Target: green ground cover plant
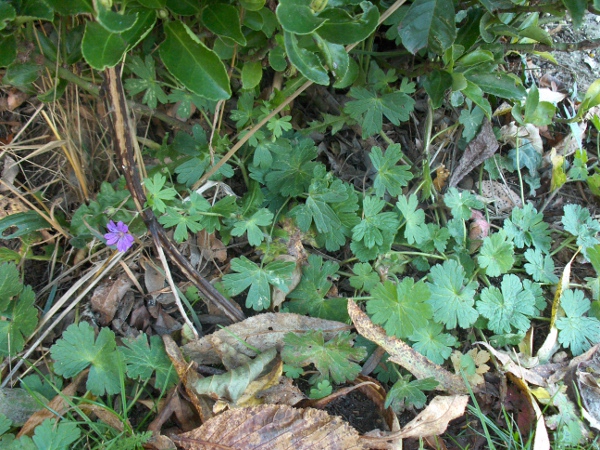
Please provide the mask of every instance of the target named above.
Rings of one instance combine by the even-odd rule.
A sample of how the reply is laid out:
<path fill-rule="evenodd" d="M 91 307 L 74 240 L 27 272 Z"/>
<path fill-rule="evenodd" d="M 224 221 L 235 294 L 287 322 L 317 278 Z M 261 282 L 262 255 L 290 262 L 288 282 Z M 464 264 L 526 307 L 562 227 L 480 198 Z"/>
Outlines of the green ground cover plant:
<path fill-rule="evenodd" d="M 20 135 L 7 138 L 1 187 L 12 212 L 0 218 L 0 347 L 3 399 L 10 393 L 28 401 L 19 414 L 0 412 L 0 448 L 159 448 L 164 429 L 191 430 L 194 416 L 205 422 L 220 408 L 250 408 L 275 378 L 295 379 L 316 406 L 364 375 L 374 375 L 385 394 L 381 405 L 399 415 L 428 405 L 435 389 L 470 397 L 471 431 L 452 429 L 440 438 L 466 449 L 481 435 L 490 448 L 549 448 L 596 448 L 599 417 L 594 417 L 585 383 L 598 383 L 599 368 L 590 362 L 600 340 L 600 222 L 597 218 L 600 79 L 582 91 L 571 90 L 557 101 L 528 67 L 532 57 L 553 62 L 551 51 L 558 46 L 545 23 L 566 19 L 578 27 L 586 14 L 600 14 L 598 1 L 535 2 L 506 0 L 455 2 L 451 0 L 379 1 L 250 0 L 207 2 L 164 0 L 106 1 L 0 0 L 0 64 L 5 92 L 24 94 L 35 110 L 3 107 L 2 114 L 42 115 L 56 139 L 49 151 L 18 147 Z M 269 349 L 248 342 L 226 327 L 245 351 L 211 342 L 216 360 L 192 358 L 185 349 L 207 332 L 207 319 L 225 325 L 267 312 L 290 313 L 357 326 L 329 335 L 324 327 L 284 333 Z M 104 278 L 113 283 L 104 298 L 119 298 L 113 311 L 98 308 L 92 326 L 81 317 L 77 304 Z M 526 368 L 521 390 L 495 393 L 502 400 L 492 421 L 477 402 L 486 385 L 513 385 L 517 366 Z M 590 378 L 540 380 L 535 370 L 560 361 L 586 365 Z M 366 339 L 351 311 L 355 301 L 382 337 Z M 119 319 L 128 289 L 137 291 L 140 308 Z M 530 418 L 510 410 L 510 395 L 527 398 Z M 68 170 L 50 169 L 34 158 L 56 153 Z M 402 342 L 411 358 L 400 357 L 382 342 Z M 44 264 L 44 281 L 30 281 L 33 264 Z M 417 370 L 439 367 L 439 376 L 422 376 L 410 366 L 413 354 Z M 118 296 L 117 267 L 130 281 Z M 179 399 L 178 386 L 201 400 Z M 50 414 L 27 424 L 37 409 Z M 35 164 L 39 174 L 30 176 L 26 164 Z M 60 321 L 64 331 L 47 337 Z M 167 290 L 173 297 L 174 309 L 167 308 Z M 25 167 L 11 177 L 10 165 Z M 561 143 L 552 136 L 569 135 Z"/>

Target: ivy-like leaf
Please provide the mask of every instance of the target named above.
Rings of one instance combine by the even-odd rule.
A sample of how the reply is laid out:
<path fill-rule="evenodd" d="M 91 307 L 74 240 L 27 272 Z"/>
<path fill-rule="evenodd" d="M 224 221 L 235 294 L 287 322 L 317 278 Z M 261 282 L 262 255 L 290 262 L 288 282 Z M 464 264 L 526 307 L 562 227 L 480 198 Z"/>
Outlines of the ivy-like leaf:
<path fill-rule="evenodd" d="M 286 293 L 289 291 L 288 283 L 290 282 L 295 265 L 295 262 L 273 261 L 263 267 L 256 264 L 245 257 L 242 256 L 231 260 L 231 270 L 237 273 L 226 274 L 223 278 L 223 283 L 225 287 L 231 295 L 237 295 L 246 289 L 250 287 L 246 300 L 246 307 L 254 309 L 258 311 L 266 309 L 271 305 L 271 291 L 269 285 L 276 287 Z"/>
<path fill-rule="evenodd" d="M 598 220 L 592 219 L 589 210 L 579 205 L 569 204 L 564 206 L 564 214 L 562 221 L 565 230 L 577 237 L 577 245 L 581 246 L 585 249 L 592 247 L 600 243 L 596 236 L 600 229 L 600 223 Z"/>
<path fill-rule="evenodd" d="M 358 263 L 353 266 L 353 272 L 355 275 L 349 278 L 350 285 L 354 288 L 358 290 L 369 292 L 379 283 L 380 279 L 379 275 L 375 272 L 370 264 L 366 263 Z"/>
<path fill-rule="evenodd" d="M 483 203 L 474 196 L 474 195 L 467 191 L 459 191 L 455 188 L 450 188 L 444 196 L 444 202 L 451 210 L 453 217 L 457 219 L 468 220 L 471 216 L 472 212 L 471 209 L 483 209 Z"/>
<path fill-rule="evenodd" d="M 439 322 L 444 323 L 448 329 L 454 329 L 457 324 L 463 328 L 467 328 L 477 320 L 478 314 L 474 306 L 474 297 L 477 286 L 477 281 L 466 282 L 464 269 L 456 260 L 448 260 L 431 268 L 428 280 L 431 296 L 428 302 L 432 307 L 434 312 L 434 319 Z"/>
<path fill-rule="evenodd" d="M 62 421 L 57 421 L 50 419 L 45 419 L 40 425 L 36 427 L 32 439 L 38 449 L 64 449 L 71 448 L 71 445 L 80 438 L 81 431 L 77 423 Z"/>
<path fill-rule="evenodd" d="M 524 290 L 520 280 L 515 274 L 508 274 L 503 277 L 501 284 L 501 289 L 492 286 L 484 289 L 481 293 L 481 300 L 477 302 L 477 308 L 480 313 L 489 320 L 488 328 L 497 334 L 508 333 L 515 329 L 520 332 L 524 332 L 530 327 L 530 322 L 529 317 L 533 316 L 537 311 L 535 307 L 536 300 L 532 292 Z"/>
<path fill-rule="evenodd" d="M 379 147 L 373 147 L 369 156 L 374 167 L 377 172 L 373 185 L 377 196 L 383 197 L 386 191 L 394 198 L 402 193 L 402 189 L 414 177 L 407 166 L 397 166 L 402 156 L 400 144 L 394 144 L 389 146 L 384 155 Z"/>
<path fill-rule="evenodd" d="M 38 314 L 34 305 L 35 301 L 35 294 L 30 286 L 25 286 L 19 294 L 8 302 L 4 310 L 0 310 L 0 314 L 3 318 L 0 322 L 0 356 L 14 355 L 23 350 L 25 340 L 36 328 L 38 321 Z M 16 285 L 22 287 L 19 281 Z M 12 264 L 7 267 L 15 267 Z"/>
<path fill-rule="evenodd" d="M 352 343 L 355 336 L 347 332 L 341 332 L 326 343 L 322 331 L 309 331 L 303 334 L 287 333 L 284 338 L 284 345 L 281 355 L 284 362 L 297 367 L 303 367 L 312 363 L 319 373 L 312 381 L 314 384 L 327 378 L 338 384 L 356 379 L 362 368 L 357 364 L 366 356 L 366 351 L 363 347 L 353 348 Z"/>
<path fill-rule="evenodd" d="M 502 230 L 485 238 L 477 259 L 479 266 L 485 269 L 488 276 L 495 277 L 508 272 L 512 267 L 514 263 L 514 247 L 512 242 L 508 240 L 505 232 Z"/>
<path fill-rule="evenodd" d="M 330 278 L 334 277 L 339 269 L 339 264 L 329 261 L 323 263 L 323 259 L 316 255 L 310 255 L 308 259 L 308 264 L 303 267 L 301 280 L 297 287 L 291 292 L 286 297 L 292 301 L 287 303 L 287 309 L 292 312 L 333 320 L 345 321 L 349 318 L 346 309 L 347 300 L 343 298 L 325 298 L 332 286 Z"/>
<path fill-rule="evenodd" d="M 404 196 L 399 196 L 396 205 L 404 217 L 405 222 L 405 229 L 404 234 L 409 244 L 419 243 L 425 241 L 430 237 L 428 228 L 425 224 L 425 214 L 423 210 L 418 208 L 418 200 L 416 194 L 412 194 L 408 199 Z"/>
<path fill-rule="evenodd" d="M 409 115 L 413 110 L 415 102 L 411 97 L 402 92 L 396 92 L 385 94 L 380 97 L 376 94 L 362 87 L 352 87 L 348 95 L 356 100 L 347 102 L 344 111 L 360 124 L 362 128 L 362 135 L 363 139 L 373 135 L 382 130 L 383 120 L 383 115 L 392 123 L 396 125 L 409 119 Z"/>
<path fill-rule="evenodd" d="M 142 99 L 142 103 L 147 104 L 150 108 L 155 109 L 158 103 L 165 104 L 169 100 L 156 79 L 155 64 L 154 60 L 151 55 L 146 55 L 144 62 L 139 56 L 133 56 L 127 66 L 140 78 L 129 78 L 125 80 L 125 88 L 129 94 L 133 96 L 145 91 L 144 95 Z"/>
<path fill-rule="evenodd" d="M 520 248 L 533 246 L 543 252 L 548 252 L 552 241 L 550 235 L 548 224 L 544 222 L 544 218 L 542 213 L 538 213 L 531 203 L 527 203 L 521 208 L 517 208 L 513 209 L 510 218 L 505 219 L 503 228 L 510 239 L 512 239 L 516 247 Z"/>
<path fill-rule="evenodd" d="M 115 394 L 120 393 L 120 381 L 119 370 L 122 366 L 116 347 L 115 335 L 109 328 L 102 328 L 96 340 L 94 330 L 86 321 L 70 325 L 59 340 L 50 348 L 51 356 L 55 361 L 54 370 L 57 374 L 67 378 L 72 378 L 91 365 L 86 386 L 94 395 Z"/>
<path fill-rule="evenodd" d="M 290 142 L 284 144 L 280 147 L 273 149 L 275 154 L 275 158 L 270 170 L 265 177 L 266 186 L 272 192 L 285 196 L 294 197 L 305 193 L 312 179 L 313 172 L 317 162 L 311 161 L 317 157 L 317 150 L 312 140 L 306 139 L 300 139 L 299 142 L 295 142 L 293 148 Z"/>
<path fill-rule="evenodd" d="M 124 357 L 127 373 L 130 378 L 135 379 L 139 378 L 144 381 L 149 380 L 153 373 L 156 372 L 156 376 L 153 384 L 158 389 L 166 389 L 175 384 L 178 378 L 176 371 L 173 366 L 171 361 L 164 350 L 164 345 L 159 335 L 150 336 L 150 345 L 145 334 L 140 334 L 136 339 L 123 339 L 124 346 L 119 348 Z"/>
<path fill-rule="evenodd" d="M 434 378 L 427 378 L 419 380 L 408 381 L 404 378 L 400 378 L 392 387 L 386 396 L 386 400 L 384 406 L 386 408 L 390 406 L 394 402 L 399 402 L 403 400 L 407 406 L 412 406 L 418 409 L 423 407 L 427 400 L 427 398 L 423 391 L 433 390 L 439 384 Z"/>
<path fill-rule="evenodd" d="M 383 326 L 388 335 L 393 335 L 404 340 L 418 329 L 426 326 L 432 315 L 432 309 L 430 304 L 426 303 L 430 296 L 429 289 L 423 281 L 415 283 L 413 279 L 405 276 L 400 283 L 395 284 L 388 280 L 377 285 L 372 291 L 373 299 L 367 302 L 367 311 L 372 317 L 372 321 Z"/>
<path fill-rule="evenodd" d="M 416 329 L 413 334 L 408 338 L 415 343 L 411 346 L 420 353 L 435 363 L 442 364 L 452 353 L 452 347 L 456 346 L 457 342 L 457 338 L 447 333 L 443 333 L 443 325 L 432 321 L 428 321 L 426 326 Z"/>
<path fill-rule="evenodd" d="M 537 249 L 529 249 L 523 254 L 527 262 L 524 266 L 527 273 L 536 281 L 543 283 L 555 284 L 559 282 L 558 278 L 554 272 L 555 269 L 554 262 L 551 256 L 543 254 L 541 250 Z"/>
<path fill-rule="evenodd" d="M 260 245 L 264 239 L 264 234 L 260 227 L 269 225 L 272 223 L 274 216 L 267 208 L 262 208 L 257 211 L 249 218 L 235 222 L 234 227 L 231 231 L 231 235 L 236 236 L 241 236 L 246 232 L 248 237 L 248 242 L 250 245 L 255 247 Z"/>
<path fill-rule="evenodd" d="M 364 217 L 362 221 L 353 228 L 353 233 L 352 237 L 354 241 L 363 241 L 367 248 L 371 248 L 382 245 L 384 241 L 383 233 L 390 233 L 395 234 L 399 226 L 399 222 L 396 214 L 389 212 L 380 213 L 385 205 L 383 200 L 373 197 L 365 197 L 363 201 L 363 209 Z"/>
<path fill-rule="evenodd" d="M 166 206 L 165 201 L 173 200 L 177 195 L 177 191 L 171 187 L 164 189 L 164 186 L 166 182 L 166 177 L 158 173 L 156 173 L 152 179 L 148 178 L 144 180 L 144 184 L 148 193 L 146 204 L 154 210 L 160 213 L 164 213 L 166 210 Z"/>
<path fill-rule="evenodd" d="M 563 293 L 560 301 L 560 305 L 566 316 L 556 319 L 556 326 L 559 331 L 558 340 L 562 345 L 571 349 L 573 356 L 577 356 L 589 349 L 591 345 L 600 342 L 600 321 L 594 317 L 586 317 L 585 314 L 590 310 L 591 304 L 589 300 L 584 297 L 583 291 L 566 289 Z"/>

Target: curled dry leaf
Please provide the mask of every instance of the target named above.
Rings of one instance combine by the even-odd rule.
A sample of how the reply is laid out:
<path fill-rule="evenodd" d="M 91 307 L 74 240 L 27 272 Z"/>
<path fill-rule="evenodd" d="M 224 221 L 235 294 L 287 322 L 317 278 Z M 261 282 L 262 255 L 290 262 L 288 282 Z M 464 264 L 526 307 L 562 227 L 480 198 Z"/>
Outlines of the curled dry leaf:
<path fill-rule="evenodd" d="M 475 342 L 475 344 L 484 346 L 494 357 L 500 364 L 503 371 L 510 373 L 516 377 L 538 386 L 546 386 L 547 382 L 544 378 L 534 371 L 526 368 L 515 362 L 514 362 L 509 353 L 499 350 L 497 350 L 485 342 Z"/>
<path fill-rule="evenodd" d="M 105 326 L 109 324 L 114 317 L 120 302 L 132 285 L 131 280 L 124 274 L 114 280 L 108 279 L 96 288 L 93 294 L 90 302 L 92 310 L 97 314 L 100 325 Z"/>
<path fill-rule="evenodd" d="M 0 192 L 5 192 L 10 190 L 6 185 L 13 186 L 14 181 L 19 173 L 20 171 L 20 167 L 17 163 L 12 157 L 7 154 L 3 160 L 3 168 L 1 176 L 2 184 L 0 184 Z"/>
<path fill-rule="evenodd" d="M 323 449 L 336 450 L 356 450 L 365 448 L 359 440 L 359 433 L 339 417 L 330 415 L 326 412 L 310 408 L 298 409 L 285 405 L 263 405 L 254 407 L 233 409 L 225 412 L 209 420 L 199 428 L 172 438 L 181 448 L 192 450 L 213 450 L 217 448 L 227 448 L 233 450 L 282 450 L 286 449 L 303 450 Z"/>
<path fill-rule="evenodd" d="M 483 374 L 489 371 L 489 366 L 485 363 L 489 361 L 490 357 L 488 352 L 474 348 L 470 350 L 464 355 L 458 350 L 454 351 L 451 358 L 456 373 L 460 373 L 463 366 L 463 358 L 467 356 L 470 357 L 475 366 L 475 372 L 464 374 L 470 384 L 474 387 L 483 384 L 484 382 Z"/>
<path fill-rule="evenodd" d="M 448 187 L 456 187 L 460 181 L 474 169 L 495 153 L 499 146 L 491 125 L 489 121 L 485 120 L 478 135 L 468 144 L 463 155 L 449 180 Z"/>
<path fill-rule="evenodd" d="M 393 336 L 388 336 L 383 328 L 372 323 L 368 316 L 359 308 L 355 302 L 350 299 L 348 301 L 348 312 L 359 334 L 377 344 L 386 350 L 390 355 L 389 360 L 398 364 L 410 372 L 418 379 L 432 377 L 439 383 L 436 389 L 443 390 L 453 393 L 467 393 L 468 391 L 461 377 L 451 373 L 442 367 L 434 363 L 399 339 Z M 473 390 L 478 393 L 478 387 L 474 385 Z"/>
<path fill-rule="evenodd" d="M 183 354 L 200 364 L 215 364 L 222 363 L 217 350 L 222 342 L 226 343 L 238 352 L 248 357 L 253 357 L 257 355 L 245 343 L 262 351 L 276 347 L 279 351 L 283 346 L 283 338 L 287 332 L 301 333 L 311 330 L 322 330 L 326 340 L 333 338 L 338 332 L 349 329 L 348 325 L 340 322 L 302 316 L 297 314 L 285 313 L 267 313 L 257 315 L 222 329 L 212 334 L 190 342 L 182 347 Z"/>
<path fill-rule="evenodd" d="M 521 140 L 525 139 L 529 140 L 534 149 L 541 155 L 543 152 L 543 142 L 541 138 L 539 130 L 535 125 L 527 124 L 524 126 L 517 127 L 514 121 L 509 124 L 502 127 L 500 131 L 501 136 L 501 140 L 505 142 L 514 148 L 515 147 L 522 144 Z"/>
<path fill-rule="evenodd" d="M 498 212 L 507 212 L 517 207 L 522 208 L 522 203 L 521 199 L 517 194 L 504 184 L 493 180 L 485 180 L 480 183 L 479 187 L 481 191 L 481 195 L 489 202 L 493 202 L 495 205 Z"/>
<path fill-rule="evenodd" d="M 262 392 L 257 393 L 256 397 L 262 400 L 262 403 L 267 404 L 279 404 L 293 406 L 306 398 L 303 392 L 293 383 L 292 379 L 285 377 L 280 377 L 278 384 L 261 391 Z"/>
<path fill-rule="evenodd" d="M 280 289 L 276 287 L 273 288 L 272 297 L 272 304 L 273 308 L 278 308 L 282 304 L 285 299 L 287 294 L 294 290 L 300 282 L 302 277 L 302 262 L 298 258 L 291 255 L 281 255 L 276 258 L 276 260 L 288 262 L 295 262 L 296 264 L 292 273 L 291 280 L 287 285 L 288 289 L 285 292 Z"/>

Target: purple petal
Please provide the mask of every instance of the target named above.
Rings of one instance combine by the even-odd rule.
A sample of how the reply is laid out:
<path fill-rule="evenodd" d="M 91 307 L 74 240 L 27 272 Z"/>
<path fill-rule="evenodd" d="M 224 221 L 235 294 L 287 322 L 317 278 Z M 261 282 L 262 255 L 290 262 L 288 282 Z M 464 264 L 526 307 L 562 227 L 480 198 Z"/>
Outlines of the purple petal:
<path fill-rule="evenodd" d="M 124 235 L 117 243 L 117 247 L 118 251 L 123 252 L 125 252 L 132 246 L 133 242 L 133 236 L 129 235 Z"/>
<path fill-rule="evenodd" d="M 116 226 L 119 232 L 126 233 L 130 232 L 129 231 L 128 226 L 121 221 L 119 221 Z"/>
<path fill-rule="evenodd" d="M 107 245 L 109 245 L 109 246 L 117 244 L 119 240 L 119 235 L 115 233 L 107 233 L 109 234 L 105 234 L 104 237 L 107 241 Z"/>
<path fill-rule="evenodd" d="M 107 225 L 107 229 L 112 233 L 117 232 L 119 231 L 117 225 L 113 222 L 115 221 L 110 220 L 108 224 Z"/>

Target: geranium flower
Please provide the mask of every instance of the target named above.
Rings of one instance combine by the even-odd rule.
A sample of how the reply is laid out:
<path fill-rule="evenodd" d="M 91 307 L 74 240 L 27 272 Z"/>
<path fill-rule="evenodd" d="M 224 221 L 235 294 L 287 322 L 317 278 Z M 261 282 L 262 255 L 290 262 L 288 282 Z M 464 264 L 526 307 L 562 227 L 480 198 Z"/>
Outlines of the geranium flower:
<path fill-rule="evenodd" d="M 107 224 L 107 228 L 109 232 L 104 235 L 104 237 L 107 241 L 107 245 L 111 246 L 116 244 L 117 250 L 121 252 L 126 252 L 133 244 L 134 238 L 129 231 L 128 226 L 121 221 L 116 224 L 112 220 Z"/>

